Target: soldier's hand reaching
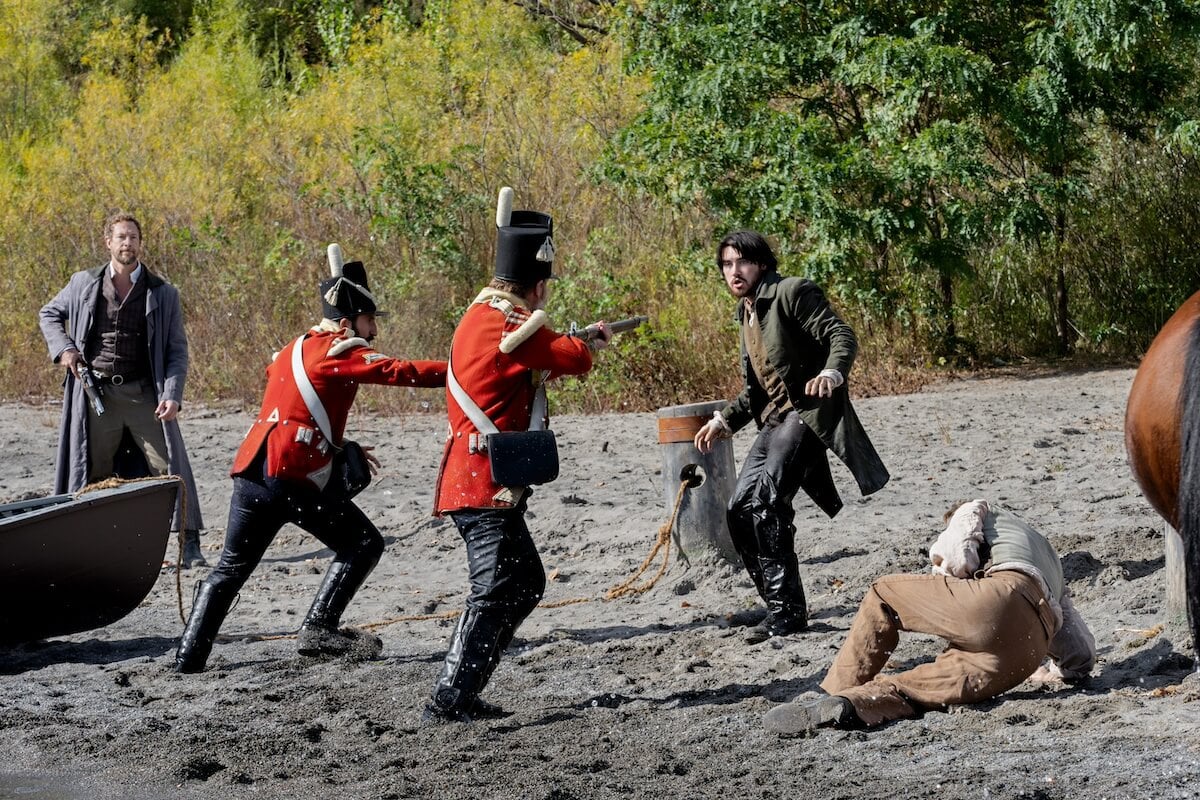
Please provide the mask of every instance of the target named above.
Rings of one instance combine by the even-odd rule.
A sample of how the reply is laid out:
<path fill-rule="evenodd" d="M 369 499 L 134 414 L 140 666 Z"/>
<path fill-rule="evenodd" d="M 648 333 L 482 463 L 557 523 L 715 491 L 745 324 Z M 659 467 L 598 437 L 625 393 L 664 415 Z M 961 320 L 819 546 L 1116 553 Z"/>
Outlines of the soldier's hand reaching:
<path fill-rule="evenodd" d="M 377 475 L 381 464 L 377 457 L 373 455 L 374 446 L 364 446 L 360 446 L 368 463 L 370 471 L 373 476 Z"/>

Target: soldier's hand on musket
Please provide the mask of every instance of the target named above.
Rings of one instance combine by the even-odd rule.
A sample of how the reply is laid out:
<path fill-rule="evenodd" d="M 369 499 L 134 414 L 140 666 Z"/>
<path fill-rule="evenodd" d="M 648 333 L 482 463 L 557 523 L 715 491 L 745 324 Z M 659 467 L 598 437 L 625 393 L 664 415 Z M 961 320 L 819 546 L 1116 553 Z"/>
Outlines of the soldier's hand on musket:
<path fill-rule="evenodd" d="M 599 321 L 587 327 L 597 332 L 595 336 L 589 340 L 588 344 L 594 351 L 603 349 L 610 344 L 613 336 L 613 332 L 605 321 Z"/>

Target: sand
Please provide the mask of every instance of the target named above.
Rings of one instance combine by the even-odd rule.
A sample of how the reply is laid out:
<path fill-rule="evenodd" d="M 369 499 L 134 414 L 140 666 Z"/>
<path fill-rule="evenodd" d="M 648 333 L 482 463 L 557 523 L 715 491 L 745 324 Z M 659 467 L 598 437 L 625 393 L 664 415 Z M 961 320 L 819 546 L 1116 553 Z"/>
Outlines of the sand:
<path fill-rule="evenodd" d="M 888 488 L 860 499 L 845 468 L 834 467 L 847 507 L 830 521 L 803 496 L 797 500 L 797 549 L 813 622 L 810 633 L 750 646 L 742 638 L 762 607 L 742 570 L 715 557 L 675 561 L 654 588 L 638 596 L 539 609 L 523 625 L 484 696 L 514 713 L 506 719 L 462 725 L 424 726 L 420 717 L 451 631 L 449 619 L 402 621 L 382 627 L 383 656 L 366 662 L 301 658 L 289 638 L 308 606 L 331 554 L 298 528 L 284 528 L 242 593 L 204 674 L 180 677 L 169 670 L 179 629 L 174 569 L 167 567 L 144 605 L 108 628 L 0 650 L 0 796 L 53 797 L 458 798 L 757 797 L 1191 798 L 1200 796 L 1200 691 L 1181 615 L 1166 610 L 1162 526 L 1128 474 L 1122 438 L 1123 410 L 1133 372 L 1125 369 L 987 377 L 953 382 L 910 395 L 860 400 L 856 408 L 894 477 Z M 816 689 L 872 577 L 920 569 L 950 501 L 985 496 L 1032 521 L 1058 547 L 1077 606 L 1096 634 L 1101 659 L 1094 677 L 1082 687 L 1026 683 L 992 701 L 861 731 L 824 730 L 811 737 L 782 739 L 764 730 L 762 716 L 775 705 Z M 668 515 L 654 414 L 556 417 L 563 464 L 560 480 L 537 491 L 528 516 L 549 577 L 545 602 L 598 597 L 638 568 Z M 383 559 L 345 616 L 348 625 L 455 612 L 467 592 L 463 546 L 452 524 L 428 513 L 445 424 L 439 413 L 390 418 L 353 415 L 349 436 L 376 446 L 385 470 L 359 500 L 388 541 Z M 213 564 L 219 553 L 230 489 L 227 466 L 250 417 L 243 412 L 187 407 L 182 422 L 208 523 L 203 545 Z M 7 455 L 0 473 L 0 501 L 49 490 L 58 408 L 4 405 L 0 434 Z M 909 636 L 892 659 L 900 667 L 937 654 L 936 639 Z M 752 437 L 744 431 L 732 443 L 739 462 Z M 207 570 L 184 570 L 187 591 Z"/>

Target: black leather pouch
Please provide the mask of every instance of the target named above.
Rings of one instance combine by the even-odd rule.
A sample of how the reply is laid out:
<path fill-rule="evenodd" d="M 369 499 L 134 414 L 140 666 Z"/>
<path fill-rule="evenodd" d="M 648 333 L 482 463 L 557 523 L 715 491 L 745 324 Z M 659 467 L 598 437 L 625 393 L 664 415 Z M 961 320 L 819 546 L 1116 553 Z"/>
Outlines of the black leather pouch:
<path fill-rule="evenodd" d="M 547 483 L 557 479 L 559 472 L 559 461 L 555 436 L 551 430 L 536 431 L 501 432 L 487 435 L 487 449 L 493 480 L 499 485 L 509 487 L 522 487 Z"/>

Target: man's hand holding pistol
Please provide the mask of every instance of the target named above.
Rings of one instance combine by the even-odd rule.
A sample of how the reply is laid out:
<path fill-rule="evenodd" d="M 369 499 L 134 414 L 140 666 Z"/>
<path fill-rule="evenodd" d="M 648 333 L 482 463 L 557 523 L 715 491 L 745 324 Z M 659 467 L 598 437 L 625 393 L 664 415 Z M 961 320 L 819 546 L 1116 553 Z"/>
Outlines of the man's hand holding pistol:
<path fill-rule="evenodd" d="M 60 361 L 68 371 L 72 372 L 79 380 L 97 416 L 103 415 L 105 409 L 102 398 L 102 392 L 90 368 L 78 350 L 68 348 L 60 357 Z"/>

